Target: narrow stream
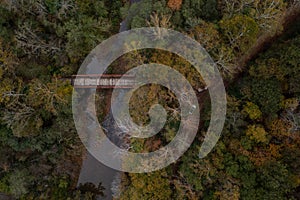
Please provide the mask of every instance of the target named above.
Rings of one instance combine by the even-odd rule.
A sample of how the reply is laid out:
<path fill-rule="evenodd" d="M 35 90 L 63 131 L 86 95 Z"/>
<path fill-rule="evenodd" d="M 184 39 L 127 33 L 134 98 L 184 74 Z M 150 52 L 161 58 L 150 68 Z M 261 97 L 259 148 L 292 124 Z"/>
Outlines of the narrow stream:
<path fill-rule="evenodd" d="M 100 181 L 105 188 L 104 193 L 105 197 L 100 197 L 97 199 L 110 200 L 113 198 L 113 195 L 116 195 L 118 185 L 120 185 L 120 181 L 121 172 L 117 171 L 106 166 L 93 157 L 88 151 L 87 156 L 83 162 L 81 170 L 78 181 L 78 186 L 81 182 L 83 184 L 87 182 L 94 183 L 97 187 Z M 108 132 L 108 136 L 111 141 L 118 145 L 122 145 L 122 136 L 119 131 L 114 121 L 111 113 L 110 112 L 104 121 L 102 125 Z M 128 14 L 128 16 L 120 23 L 120 27 L 119 32 L 127 31 L 129 28 L 128 24 L 129 20 L 132 15 Z M 131 0 L 130 2 L 131 4 L 140 2 L 142 0 Z M 90 70 L 89 73 L 93 73 Z"/>

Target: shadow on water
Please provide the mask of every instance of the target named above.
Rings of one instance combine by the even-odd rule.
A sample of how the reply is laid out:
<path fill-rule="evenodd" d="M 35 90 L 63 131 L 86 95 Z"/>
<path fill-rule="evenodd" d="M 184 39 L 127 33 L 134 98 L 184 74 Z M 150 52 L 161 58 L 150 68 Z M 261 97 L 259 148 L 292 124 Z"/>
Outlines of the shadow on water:
<path fill-rule="evenodd" d="M 78 185 L 80 183 L 84 183 L 89 182 L 94 183 L 96 186 L 101 182 L 105 189 L 104 192 L 105 197 L 101 197 L 97 198 L 100 199 L 107 200 L 112 199 L 112 193 L 111 189 L 112 183 L 116 176 L 119 172 L 104 165 L 97 160 L 89 153 L 88 152 L 85 160 L 84 160 L 81 171 L 78 181 Z"/>

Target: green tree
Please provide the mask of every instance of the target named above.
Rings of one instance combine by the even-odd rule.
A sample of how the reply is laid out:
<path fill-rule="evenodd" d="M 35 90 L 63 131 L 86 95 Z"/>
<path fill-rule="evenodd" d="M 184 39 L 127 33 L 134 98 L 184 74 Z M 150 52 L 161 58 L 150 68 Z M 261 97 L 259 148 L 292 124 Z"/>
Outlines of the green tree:
<path fill-rule="evenodd" d="M 251 82 L 251 91 L 252 95 L 251 100 L 260 106 L 262 112 L 267 115 L 272 116 L 270 115 L 274 115 L 281 109 L 280 105 L 282 98 L 282 94 L 281 90 L 280 83 L 274 79 L 263 80 L 261 79 L 253 79 Z"/>
<path fill-rule="evenodd" d="M 219 16 L 219 14 L 217 8 L 217 1 L 215 0 L 184 0 L 182 6 L 181 11 L 180 11 L 186 23 L 185 25 L 189 28 L 193 27 L 197 25 L 202 21 L 200 20 L 210 21 L 217 20 Z"/>
<path fill-rule="evenodd" d="M 25 195 L 29 192 L 29 187 L 32 183 L 31 182 L 33 179 L 29 174 L 27 170 L 22 170 L 16 169 L 15 171 L 8 174 L 3 178 L 1 180 L 0 187 L 0 191 L 9 194 L 11 194 L 13 197 L 20 198 Z"/>
<path fill-rule="evenodd" d="M 76 19 L 72 19 L 63 24 L 64 25 L 57 28 L 57 34 L 61 37 L 66 38 L 66 42 L 65 49 L 72 63 L 76 63 L 81 60 L 95 47 L 102 41 L 105 39 L 109 30 L 110 26 L 110 22 L 106 18 L 102 18 L 96 19 L 93 17 L 85 15 L 81 15 Z"/>
<path fill-rule="evenodd" d="M 237 50 L 237 53 L 243 53 L 247 51 L 249 47 L 251 47 L 254 42 L 256 41 L 259 29 L 257 24 L 254 19 L 244 15 L 236 15 L 231 18 L 227 19 L 222 19 L 220 22 L 220 26 L 222 30 L 223 34 L 226 38 L 230 47 Z"/>
<path fill-rule="evenodd" d="M 258 169 L 256 177 L 255 182 L 250 183 L 248 186 L 243 188 L 241 192 L 241 198 L 246 199 L 274 199 L 272 198 L 279 199 L 286 199 L 286 195 L 293 187 L 292 178 L 291 180 L 291 175 L 284 165 L 279 162 L 269 162 L 264 165 Z"/>

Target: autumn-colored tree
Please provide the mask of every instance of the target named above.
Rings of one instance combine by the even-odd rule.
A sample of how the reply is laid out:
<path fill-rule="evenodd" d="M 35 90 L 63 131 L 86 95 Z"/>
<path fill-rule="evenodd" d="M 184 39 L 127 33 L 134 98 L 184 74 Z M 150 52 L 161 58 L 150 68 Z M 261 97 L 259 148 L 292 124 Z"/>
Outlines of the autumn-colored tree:
<path fill-rule="evenodd" d="M 219 32 L 216 27 L 215 24 L 211 23 L 208 23 L 203 21 L 202 23 L 197 26 L 192 30 L 192 37 L 194 37 L 210 54 L 211 52 L 214 57 L 215 55 L 216 49 L 220 47 L 221 40 L 220 36 L 221 37 Z"/>
<path fill-rule="evenodd" d="M 120 199 L 123 200 L 129 200 L 152 199 L 156 199 L 167 200 L 171 198 L 172 191 L 171 190 L 169 181 L 167 177 L 167 174 L 165 170 L 160 170 L 162 171 L 157 171 L 152 173 L 140 174 L 130 174 L 130 186 L 126 187 Z"/>
<path fill-rule="evenodd" d="M 67 103 L 70 97 L 72 90 L 72 89 L 69 84 L 67 84 L 64 82 L 57 79 L 53 79 L 53 81 L 46 84 L 43 83 L 36 79 L 32 81 L 29 85 L 29 90 L 27 100 L 28 104 L 35 108 L 41 108 L 41 107 L 51 113 L 56 114 L 57 112 L 55 108 L 56 105 L 60 103 Z"/>
<path fill-rule="evenodd" d="M 250 119 L 255 120 L 260 119 L 262 117 L 262 113 L 259 108 L 258 106 L 251 102 L 247 102 L 245 106 L 244 107 L 243 111 L 248 115 Z"/>
<path fill-rule="evenodd" d="M 249 125 L 246 131 L 246 135 L 251 137 L 249 138 L 252 139 L 256 141 L 256 142 L 260 142 L 264 143 L 268 141 L 267 137 L 267 133 L 263 127 L 254 125 L 251 125 L 250 127 Z"/>
<path fill-rule="evenodd" d="M 169 0 L 167 4 L 172 10 L 179 10 L 180 9 L 182 4 L 182 0 Z"/>
<path fill-rule="evenodd" d="M 80 189 L 75 187 L 82 161 L 83 146 L 77 135 L 72 114 L 70 96 L 73 88 L 64 79 L 76 72 L 85 56 L 104 39 L 118 32 L 121 25 L 129 29 L 148 26 L 172 28 L 190 36 L 202 44 L 210 54 L 223 75 L 228 91 L 228 98 L 226 122 L 221 136 L 215 148 L 203 159 L 199 159 L 198 154 L 210 121 L 210 106 L 209 95 L 204 92 L 198 96 L 203 108 L 198 134 L 190 148 L 177 162 L 162 170 L 146 174 L 123 174 L 125 178 L 121 183 L 120 199 L 247 199 L 297 199 L 295 188 L 300 187 L 300 116 L 299 112 L 300 84 L 300 50 L 299 23 L 289 19 L 287 31 L 278 41 L 269 41 L 271 45 L 259 46 L 260 54 L 255 56 L 233 83 L 227 80 L 240 71 L 236 61 L 252 52 L 252 47 L 266 35 L 278 34 L 279 26 L 286 11 L 287 5 L 300 5 L 298 0 L 223 0 L 167 0 L 153 1 L 65 0 L 1 0 L 0 5 L 0 57 L 0 155 L 0 192 L 12 195 L 18 199 L 39 199 L 94 200 L 96 195 L 102 192 L 89 183 Z M 154 151 L 172 141 L 180 124 L 180 108 L 173 92 L 163 87 L 153 84 L 139 88 L 132 97 L 130 103 L 130 114 L 135 122 L 143 125 L 149 122 L 148 110 L 154 102 L 161 104 L 167 111 L 168 119 L 160 134 L 148 139 L 131 138 L 125 148 L 132 151 L 143 152 Z M 119 73 L 144 63 L 160 63 L 172 67 L 186 77 L 197 93 L 206 86 L 203 79 L 190 63 L 176 55 L 169 52 L 145 49 L 129 53 L 110 66 L 108 73 Z M 101 103 L 109 97 L 110 90 L 99 94 L 99 102 L 103 118 L 110 108 Z M 152 162 L 140 161 L 135 163 L 145 168 L 154 166 L 166 160 L 162 158 Z M 127 45 L 138 46 L 138 41 Z M 192 121 L 182 121 L 183 125 Z M 188 53 L 190 49 L 183 49 Z"/>
<path fill-rule="evenodd" d="M 231 180 L 226 180 L 226 178 L 223 182 L 222 189 L 221 191 L 216 191 L 214 194 L 215 197 L 221 200 L 239 200 L 240 198 L 240 189 L 238 185 L 234 183 L 237 181 Z"/>

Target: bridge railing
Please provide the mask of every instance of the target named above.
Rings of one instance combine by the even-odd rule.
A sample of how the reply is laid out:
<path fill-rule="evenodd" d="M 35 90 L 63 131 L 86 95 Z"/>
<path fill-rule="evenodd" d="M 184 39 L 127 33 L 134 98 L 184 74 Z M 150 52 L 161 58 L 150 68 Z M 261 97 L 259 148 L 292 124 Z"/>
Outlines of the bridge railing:
<path fill-rule="evenodd" d="M 135 76 L 131 75 L 111 74 L 105 74 L 101 75 L 95 74 L 89 74 L 87 75 L 73 75 L 71 78 L 71 85 L 75 88 L 132 88 L 136 83 Z M 123 79 L 119 81 L 119 80 L 122 76 L 124 78 Z M 119 82 L 118 86 L 117 84 L 118 80 Z"/>

